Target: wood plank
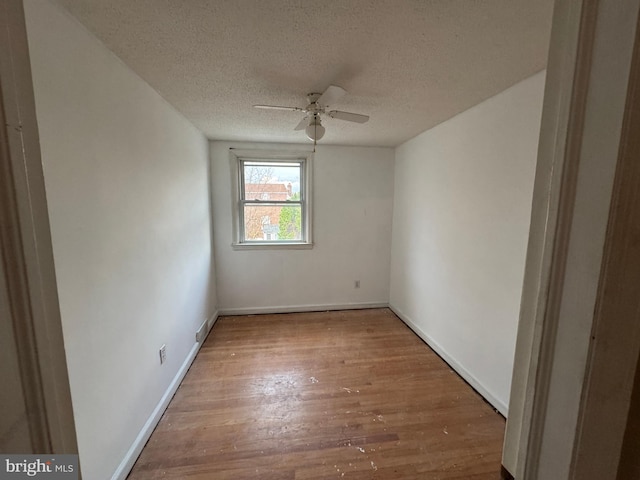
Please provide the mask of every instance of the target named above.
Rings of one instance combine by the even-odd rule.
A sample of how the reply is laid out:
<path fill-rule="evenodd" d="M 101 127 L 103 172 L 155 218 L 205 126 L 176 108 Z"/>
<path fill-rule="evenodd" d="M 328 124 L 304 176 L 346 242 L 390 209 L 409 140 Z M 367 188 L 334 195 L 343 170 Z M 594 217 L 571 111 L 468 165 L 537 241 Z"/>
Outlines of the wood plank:
<path fill-rule="evenodd" d="M 388 309 L 331 312 L 220 317 L 132 471 L 129 480 L 164 478 L 187 479 L 277 479 L 310 480 L 328 478 L 367 479 L 498 479 L 505 419 L 497 413 Z"/>

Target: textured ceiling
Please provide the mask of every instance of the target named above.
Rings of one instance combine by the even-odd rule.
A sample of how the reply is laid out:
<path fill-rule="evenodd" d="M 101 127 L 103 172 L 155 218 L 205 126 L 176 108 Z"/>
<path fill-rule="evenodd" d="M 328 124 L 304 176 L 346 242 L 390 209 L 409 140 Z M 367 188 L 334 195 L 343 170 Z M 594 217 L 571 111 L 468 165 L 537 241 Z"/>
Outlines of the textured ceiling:
<path fill-rule="evenodd" d="M 328 131 L 320 143 L 351 145 L 395 146 L 545 68 L 554 0 L 154 0 L 56 0 L 127 64 L 211 139 L 287 142 L 306 142 L 305 132 L 293 130 L 301 118 L 301 112 L 254 110 L 253 104 L 306 106 L 306 93 L 323 91 L 332 83 L 349 91 L 333 108 L 370 115 L 370 122 L 360 125 L 329 118 L 322 121 Z"/>

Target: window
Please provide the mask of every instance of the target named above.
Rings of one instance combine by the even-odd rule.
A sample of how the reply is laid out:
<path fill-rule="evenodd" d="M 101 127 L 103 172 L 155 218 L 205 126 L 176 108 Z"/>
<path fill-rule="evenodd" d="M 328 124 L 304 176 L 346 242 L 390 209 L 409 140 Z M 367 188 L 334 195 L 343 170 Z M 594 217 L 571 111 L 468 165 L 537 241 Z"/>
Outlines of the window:
<path fill-rule="evenodd" d="M 231 149 L 232 168 L 235 173 L 234 198 L 234 222 L 235 236 L 234 247 L 243 248 L 310 248 L 312 244 L 311 239 L 311 207 L 310 203 L 311 153 L 239 151 Z"/>

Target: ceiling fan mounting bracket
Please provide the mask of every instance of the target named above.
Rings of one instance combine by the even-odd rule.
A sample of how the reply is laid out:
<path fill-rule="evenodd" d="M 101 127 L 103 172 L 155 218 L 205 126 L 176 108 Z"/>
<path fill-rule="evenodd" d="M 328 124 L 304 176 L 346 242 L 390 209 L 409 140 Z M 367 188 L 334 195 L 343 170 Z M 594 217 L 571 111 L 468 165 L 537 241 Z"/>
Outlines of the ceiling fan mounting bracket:
<path fill-rule="evenodd" d="M 307 94 L 307 97 L 309 104 L 316 103 L 319 98 L 321 97 L 322 93 L 311 93 Z"/>

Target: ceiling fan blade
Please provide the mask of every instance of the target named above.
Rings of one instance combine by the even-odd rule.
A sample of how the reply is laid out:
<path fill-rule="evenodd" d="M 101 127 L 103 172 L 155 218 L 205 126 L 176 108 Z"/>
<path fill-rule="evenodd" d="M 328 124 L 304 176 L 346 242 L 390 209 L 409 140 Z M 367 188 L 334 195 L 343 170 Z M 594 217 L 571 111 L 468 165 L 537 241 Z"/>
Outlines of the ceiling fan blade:
<path fill-rule="evenodd" d="M 347 112 L 334 110 L 327 113 L 332 118 L 334 118 L 353 122 L 360 123 L 365 123 L 369 120 L 369 116 L 365 115 L 358 114 Z"/>
<path fill-rule="evenodd" d="M 308 119 L 307 117 L 303 117 L 301 121 L 299 123 L 294 129 L 295 130 L 303 130 L 307 127 L 308 123 Z"/>
<path fill-rule="evenodd" d="M 270 105 L 254 105 L 253 104 L 254 108 L 265 109 L 277 110 L 294 111 L 304 111 L 304 109 L 297 107 L 278 106 Z"/>
<path fill-rule="evenodd" d="M 334 85 L 330 85 L 321 96 L 317 99 L 316 103 L 325 106 L 329 106 L 333 105 L 336 101 L 347 93 L 343 88 Z"/>

